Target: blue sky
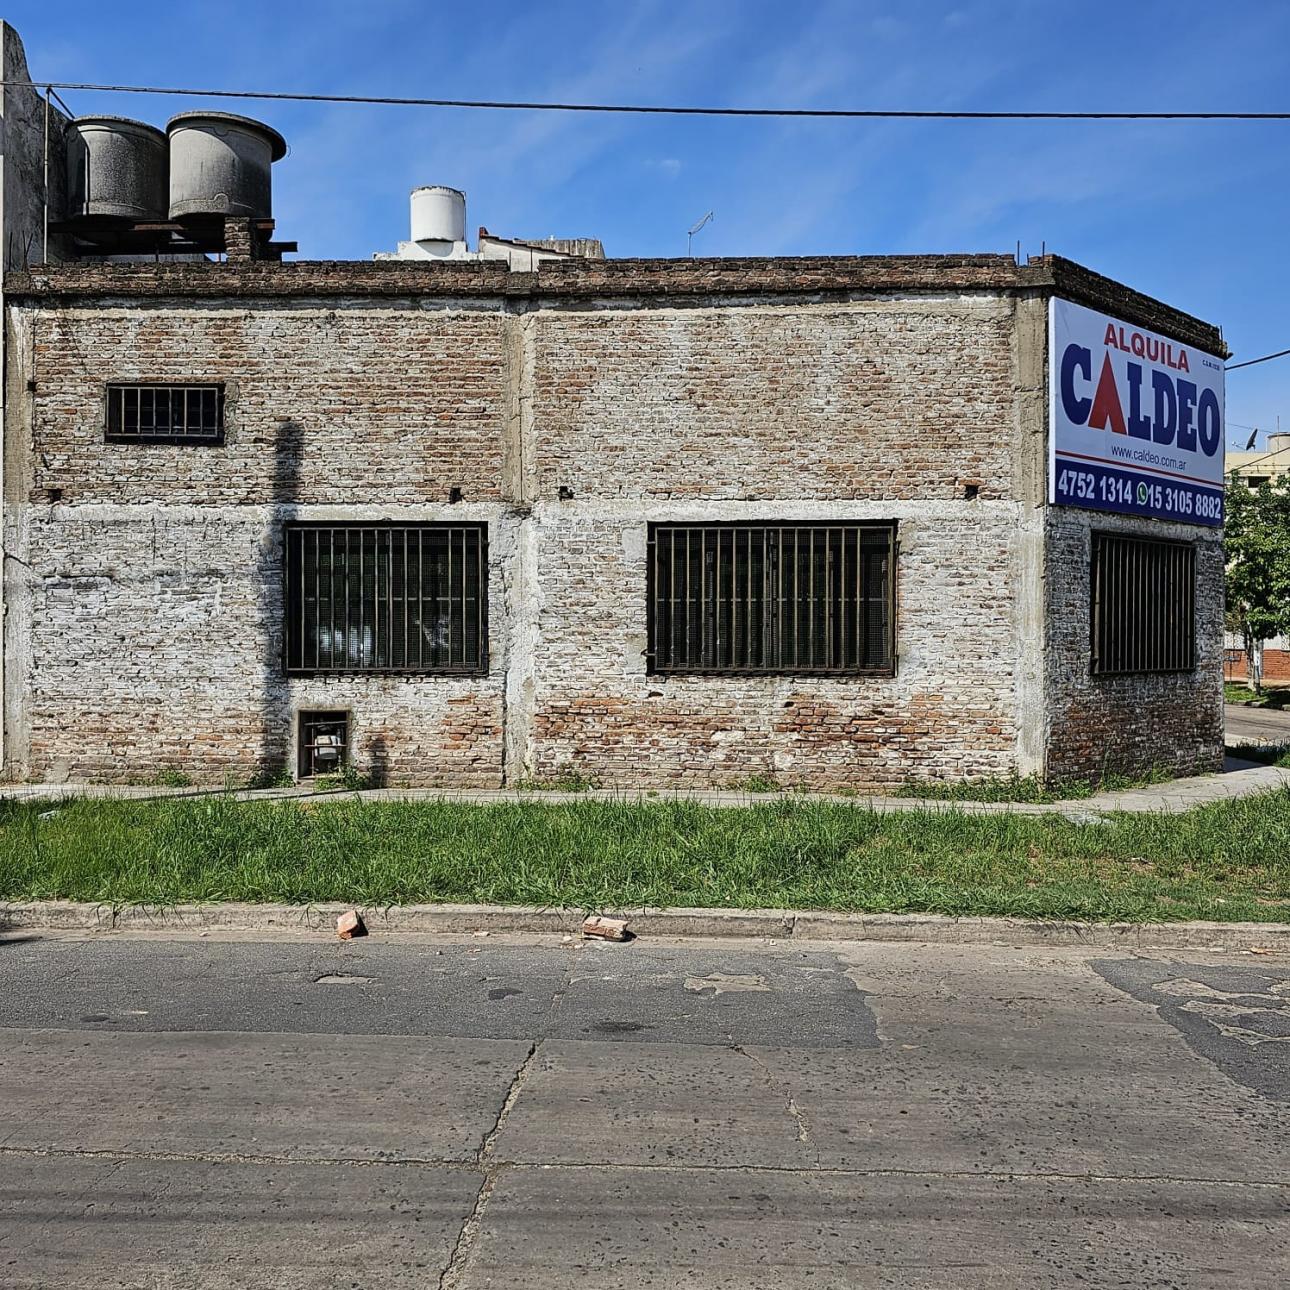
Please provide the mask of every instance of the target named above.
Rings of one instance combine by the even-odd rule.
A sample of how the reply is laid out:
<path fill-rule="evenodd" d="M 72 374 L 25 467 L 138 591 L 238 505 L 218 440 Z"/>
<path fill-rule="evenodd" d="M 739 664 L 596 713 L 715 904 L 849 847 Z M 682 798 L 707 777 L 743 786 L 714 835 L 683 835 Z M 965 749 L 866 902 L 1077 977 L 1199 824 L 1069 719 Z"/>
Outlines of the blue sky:
<path fill-rule="evenodd" d="M 1290 346 L 1290 252 L 1285 231 L 1290 194 L 1290 123 L 1015 123 L 781 122 L 448 111 L 308 104 L 212 104 L 266 118 L 287 136 L 292 152 L 274 171 L 278 230 L 311 258 L 365 258 L 407 236 L 407 190 L 419 183 L 448 183 L 468 192 L 468 225 L 518 237 L 598 235 L 613 255 L 683 255 L 686 228 L 711 208 L 716 218 L 695 240 L 696 253 L 717 255 L 991 251 L 1057 251 L 1221 325 L 1238 360 Z M 1290 108 L 1290 5 L 1272 0 L 1105 4 L 819 0 L 797 6 L 760 0 L 494 0 L 478 7 L 391 0 L 201 4 L 64 0 L 57 4 L 9 3 L 2 13 L 22 34 L 36 79 L 373 94 L 742 105 L 972 109 L 1280 110 Z M 1232 374 L 1228 382 L 1229 443 L 1290 416 L 1290 358 Z M 76 112 L 113 111 L 158 123 L 199 100 L 80 93 L 66 95 Z"/>

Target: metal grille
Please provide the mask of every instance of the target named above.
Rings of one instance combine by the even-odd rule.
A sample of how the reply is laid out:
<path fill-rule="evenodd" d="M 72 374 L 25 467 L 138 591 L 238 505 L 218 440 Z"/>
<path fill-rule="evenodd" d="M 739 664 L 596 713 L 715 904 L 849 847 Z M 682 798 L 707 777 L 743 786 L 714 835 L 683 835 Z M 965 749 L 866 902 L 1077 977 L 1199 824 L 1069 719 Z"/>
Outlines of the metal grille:
<path fill-rule="evenodd" d="M 1105 674 L 1186 671 L 1195 668 L 1195 547 L 1191 544 L 1094 533 L 1092 552 L 1092 673 Z"/>
<path fill-rule="evenodd" d="M 298 778 L 304 779 L 338 772 L 344 769 L 349 759 L 348 713 L 337 711 L 326 712 L 312 711 L 299 713 L 298 738 Z"/>
<path fill-rule="evenodd" d="M 224 389 L 220 384 L 190 385 L 166 384 L 109 384 L 107 390 L 106 439 L 110 442 L 134 442 L 221 443 L 223 438 Z"/>
<path fill-rule="evenodd" d="M 894 574 L 895 530 L 892 525 L 779 524 L 750 525 L 652 526 L 649 565 L 649 664 L 654 673 L 741 673 L 890 674 L 894 666 L 895 579 Z"/>
<path fill-rule="evenodd" d="M 394 526 L 289 524 L 285 536 L 286 670 L 292 673 L 349 672 L 481 672 L 487 669 L 487 540 L 485 526 L 433 524 Z"/>

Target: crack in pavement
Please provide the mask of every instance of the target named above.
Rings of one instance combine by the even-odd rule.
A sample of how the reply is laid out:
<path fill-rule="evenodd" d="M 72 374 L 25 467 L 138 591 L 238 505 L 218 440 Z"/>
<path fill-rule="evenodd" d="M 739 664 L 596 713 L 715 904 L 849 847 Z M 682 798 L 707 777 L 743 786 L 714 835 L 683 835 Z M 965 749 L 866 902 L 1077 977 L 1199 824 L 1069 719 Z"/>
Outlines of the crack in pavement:
<path fill-rule="evenodd" d="M 363 1168 L 380 1167 L 467 1169 L 483 1175 L 470 1211 L 464 1218 L 448 1261 L 439 1278 L 440 1290 L 449 1290 L 460 1283 L 476 1245 L 486 1209 L 501 1172 L 509 1163 L 496 1161 L 496 1144 L 547 1039 L 544 1032 L 531 1042 L 506 1091 L 494 1121 L 483 1136 L 471 1160 L 432 1157 L 388 1156 L 377 1158 L 342 1158 L 273 1153 L 148 1151 L 10 1147 L 0 1144 L 0 1158 L 27 1159 L 46 1157 L 114 1161 L 113 1173 L 132 1161 L 279 1166 Z M 575 978 L 575 966 L 584 946 L 574 944 L 560 980 L 552 992 L 542 1031 L 549 1028 Z M 340 951 L 323 956 L 321 962 L 353 961 Z M 294 968 L 279 975 L 304 975 L 304 969 Z M 213 963 L 207 963 L 197 978 L 208 975 Z M 63 1031 L 63 1027 L 44 1027 L 40 1030 Z M 30 1026 L 12 1029 L 30 1032 Z M 209 1033 L 259 1033 L 238 1031 Z"/>
<path fill-rule="evenodd" d="M 150 1150 L 146 1151 L 130 1151 L 112 1148 L 71 1148 L 0 1146 L 0 1159 L 64 1158 L 69 1159 L 135 1161 L 283 1166 L 371 1167 L 376 1166 L 448 1168 L 476 1171 L 479 1165 L 475 1159 L 462 1160 L 443 1157 L 394 1156 L 370 1157 L 309 1156 L 296 1154 Z"/>
<path fill-rule="evenodd" d="M 825 1166 L 795 1167 L 745 1164 L 626 1163 L 620 1160 L 575 1162 L 490 1161 L 488 1168 L 496 1174 L 504 1170 L 583 1171 L 677 1174 L 741 1173 L 801 1178 L 905 1178 L 952 1181 L 976 1179 L 1028 1182 L 1082 1182 L 1098 1184 L 1160 1184 L 1202 1187 L 1246 1188 L 1290 1192 L 1290 1180 L 1243 1179 L 1162 1174 L 1122 1174 L 992 1169 L 966 1170 L 927 1170 L 886 1167 L 864 1168 Z M 0 1148 L 0 1159 L 60 1158 L 116 1161 L 117 1170 L 132 1161 L 297 1166 L 428 1168 L 479 1171 L 480 1162 L 430 1158 L 359 1158 L 311 1157 L 223 1153 L 133 1152 L 115 1150 L 32 1148 Z"/>
<path fill-rule="evenodd" d="M 495 1161 L 496 1145 L 505 1123 L 521 1094 L 546 1039 L 543 1033 L 532 1042 L 513 1078 L 492 1127 L 485 1134 L 475 1160 L 475 1167 L 482 1172 L 481 1182 L 471 1209 L 463 1221 L 448 1261 L 439 1278 L 439 1290 L 448 1290 L 460 1284 L 475 1249 L 486 1210 L 504 1165 Z M 573 980 L 574 960 L 582 947 L 575 945 L 560 981 L 552 992 L 544 1028 L 549 1026 Z"/>
<path fill-rule="evenodd" d="M 785 1098 L 786 1107 L 795 1124 L 798 1140 L 814 1153 L 816 1169 L 820 1167 L 821 1160 L 819 1146 L 813 1136 L 808 1118 L 794 1098 L 791 1086 L 777 1078 L 766 1064 L 742 1045 L 734 1042 L 731 1035 L 731 1047 L 735 1052 L 748 1059 L 762 1071 L 770 1087 Z"/>
<path fill-rule="evenodd" d="M 91 1179 L 85 1188 L 69 1199 L 75 1204 L 82 1204 L 82 1216 L 84 1212 L 83 1204 L 89 1196 L 97 1193 L 110 1178 L 121 1171 L 130 1161 L 128 1157 L 118 1159 L 100 1177 Z M 61 1217 L 56 1210 L 52 1209 L 37 1225 L 36 1232 L 42 1232 Z M 4 1245 L 9 1237 L 0 1234 L 0 1245 Z"/>
<path fill-rule="evenodd" d="M 459 1284 L 474 1250 L 487 1206 L 497 1182 L 501 1167 L 495 1163 L 495 1145 L 506 1119 L 519 1097 L 544 1041 L 541 1037 L 532 1042 L 511 1083 L 493 1126 L 486 1134 L 477 1155 L 475 1165 L 483 1174 L 474 1202 L 459 1231 L 448 1262 L 440 1276 L 439 1290 L 449 1290 Z M 552 1000 L 552 1008 L 557 1004 L 559 990 Z"/>

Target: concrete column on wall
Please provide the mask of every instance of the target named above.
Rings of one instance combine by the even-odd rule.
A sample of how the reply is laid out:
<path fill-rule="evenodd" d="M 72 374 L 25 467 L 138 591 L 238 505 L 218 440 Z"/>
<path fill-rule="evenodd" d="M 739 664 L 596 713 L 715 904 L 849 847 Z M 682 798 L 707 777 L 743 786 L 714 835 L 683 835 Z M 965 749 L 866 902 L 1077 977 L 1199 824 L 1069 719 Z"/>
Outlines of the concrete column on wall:
<path fill-rule="evenodd" d="M 24 461 L 29 449 L 30 408 L 25 375 L 10 371 L 21 364 L 21 354 L 9 352 L 14 341 L 7 320 L 5 281 L 8 274 L 44 259 L 63 260 L 60 239 L 47 235 L 47 222 L 62 217 L 65 197 L 65 162 L 62 141 L 67 116 L 47 102 L 31 83 L 24 48 L 15 28 L 0 20 L 0 319 L 5 319 L 0 354 L 0 389 L 5 392 L 0 414 L 1 472 L 0 493 L 3 497 L 4 569 L 0 605 L 6 641 L 0 681 L 5 697 L 0 742 L 4 758 L 2 774 L 8 779 L 26 775 L 25 753 L 19 756 L 16 747 L 26 739 L 25 721 L 17 715 L 25 705 L 26 666 L 8 649 L 9 643 L 30 640 L 17 621 L 27 611 L 26 571 L 14 556 L 26 546 L 20 535 L 29 520 L 23 473 L 15 487 L 8 480 L 15 454 Z"/>
<path fill-rule="evenodd" d="M 1015 488 L 1021 507 L 1015 548 L 1018 618 L 1016 635 L 1018 654 L 1016 667 L 1018 719 L 1017 771 L 1020 775 L 1044 775 L 1048 720 L 1044 688 L 1045 629 L 1045 510 L 1047 503 L 1047 298 L 1039 293 L 1018 295 L 1014 300 L 1013 359 L 1015 423 L 1013 438 L 1017 450 Z"/>
<path fill-rule="evenodd" d="M 4 314 L 4 340 L 3 503 L 3 602 L 0 608 L 3 626 L 3 712 L 0 742 L 3 752 L 3 778 L 11 780 L 28 778 L 30 726 L 28 708 L 28 681 L 31 653 L 32 572 L 28 563 L 30 549 L 28 535 L 33 509 L 27 496 L 32 480 L 32 394 L 28 387 L 28 377 L 35 378 L 32 330 L 21 314 Z"/>
<path fill-rule="evenodd" d="M 536 655 L 539 638 L 538 524 L 534 514 L 537 488 L 533 427 L 534 349 L 537 316 L 521 303 L 507 318 L 503 444 L 503 497 L 508 510 L 498 537 L 504 543 L 500 561 L 506 622 L 503 751 L 503 783 L 513 784 L 532 774 Z"/>

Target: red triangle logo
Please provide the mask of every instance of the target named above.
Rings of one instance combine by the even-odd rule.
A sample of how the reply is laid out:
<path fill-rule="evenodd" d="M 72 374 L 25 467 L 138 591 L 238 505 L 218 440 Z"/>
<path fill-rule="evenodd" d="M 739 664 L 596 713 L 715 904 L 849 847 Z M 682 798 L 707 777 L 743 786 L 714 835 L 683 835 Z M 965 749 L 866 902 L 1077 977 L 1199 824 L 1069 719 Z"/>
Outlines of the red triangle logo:
<path fill-rule="evenodd" d="M 1124 416 L 1116 388 L 1110 357 L 1106 354 L 1104 361 L 1088 422 L 1091 429 L 1106 429 L 1109 421 L 1111 430 L 1115 433 L 1123 435 L 1127 433 Z"/>

